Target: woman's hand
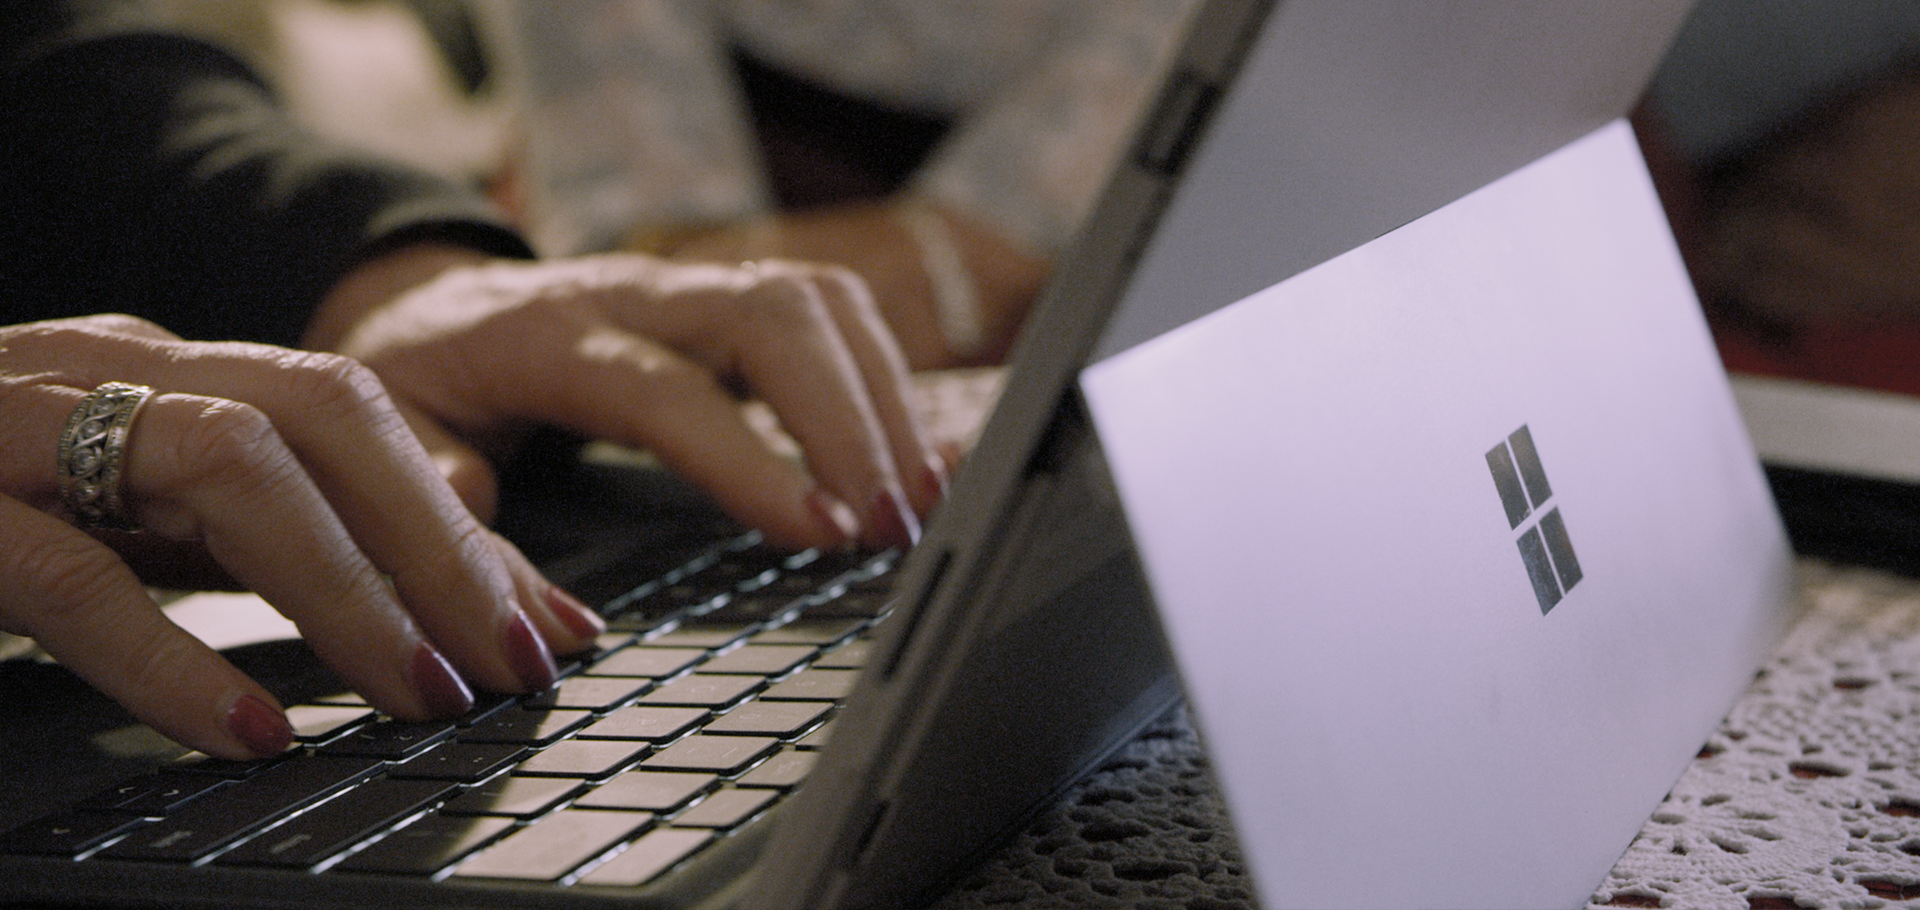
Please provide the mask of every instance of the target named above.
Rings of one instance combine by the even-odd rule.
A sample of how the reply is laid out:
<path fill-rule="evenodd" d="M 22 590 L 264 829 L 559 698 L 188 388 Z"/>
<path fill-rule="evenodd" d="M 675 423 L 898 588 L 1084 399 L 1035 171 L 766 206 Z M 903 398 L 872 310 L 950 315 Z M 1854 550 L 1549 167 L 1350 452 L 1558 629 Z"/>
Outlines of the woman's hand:
<path fill-rule="evenodd" d="M 875 546 L 908 546 L 942 494 L 948 473 L 910 411 L 904 363 L 863 282 L 844 269 L 780 261 L 734 265 L 676 264 L 638 255 L 614 255 L 541 263 L 477 262 L 445 247 L 402 250 L 348 278 L 324 306 L 305 343 L 346 353 L 377 372 L 462 497 L 485 515 L 494 499 L 493 475 L 480 450 L 530 424 L 553 424 L 655 453 L 666 465 L 708 492 L 728 513 L 786 547 L 836 547 L 856 540 Z M 805 465 L 792 464 L 768 449 L 740 416 L 738 390 L 764 399 L 805 452 Z"/>
<path fill-rule="evenodd" d="M 191 544 L 293 621 L 319 656 L 378 709 L 405 720 L 460 715 L 473 704 L 468 683 L 493 691 L 528 691 L 548 687 L 557 675 L 550 652 L 584 649 L 601 627 L 597 618 L 548 583 L 517 551 L 483 527 L 447 484 L 374 374 L 345 357 L 242 343 L 189 343 L 131 316 L 100 316 L 0 328 L 0 526 L 8 530 L 0 555 L 0 629 L 33 638 L 53 656 L 163 734 L 213 755 L 236 759 L 275 753 L 292 736 L 275 697 L 165 618 L 141 584 L 134 563 L 160 550 L 142 543 L 153 537 Z M 78 448 L 62 441 L 70 415 L 107 382 L 135 383 L 155 390 L 135 413 L 120 454 L 121 518 L 149 532 L 133 536 L 77 529 L 58 474 Z"/>
<path fill-rule="evenodd" d="M 889 201 L 853 203 L 766 216 L 687 237 L 663 238 L 662 251 L 678 261 L 731 261 L 772 256 L 845 264 L 868 283 L 912 370 L 924 370 L 1003 363 L 1050 271 L 1051 260 L 1025 248 L 962 213 L 927 199 L 904 196 Z"/>

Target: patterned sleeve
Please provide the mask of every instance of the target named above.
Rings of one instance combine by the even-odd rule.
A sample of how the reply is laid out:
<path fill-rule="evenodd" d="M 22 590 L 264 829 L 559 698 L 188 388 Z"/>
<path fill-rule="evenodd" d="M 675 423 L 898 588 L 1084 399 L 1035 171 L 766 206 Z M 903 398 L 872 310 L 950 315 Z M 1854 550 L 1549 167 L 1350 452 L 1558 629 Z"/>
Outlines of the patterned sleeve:
<path fill-rule="evenodd" d="M 919 190 L 984 220 L 1013 240 L 1039 252 L 1055 253 L 1072 237 L 1092 203 L 1156 84 L 1194 3 L 1189 0 L 1106 0 L 1061 6 L 1078 14 L 1061 17 L 1056 39 L 1031 67 L 983 108 L 966 116 L 915 182 Z"/>
<path fill-rule="evenodd" d="M 485 8 L 497 24 L 512 77 L 524 93 L 525 160 L 532 234 L 543 253 L 567 255 L 618 248 L 636 225 L 694 226 L 715 224 L 765 210 L 770 199 L 712 0 L 559 0 L 537 3 L 504 0 Z"/>

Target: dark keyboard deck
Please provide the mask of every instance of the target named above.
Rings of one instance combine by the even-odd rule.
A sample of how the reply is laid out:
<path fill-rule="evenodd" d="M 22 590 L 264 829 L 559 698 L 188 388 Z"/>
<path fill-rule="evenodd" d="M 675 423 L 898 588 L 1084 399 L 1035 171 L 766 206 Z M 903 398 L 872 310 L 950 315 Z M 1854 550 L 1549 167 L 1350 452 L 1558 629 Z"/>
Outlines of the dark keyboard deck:
<path fill-rule="evenodd" d="M 501 879 L 588 885 L 640 885 L 754 820 L 802 782 L 830 733 L 834 714 L 867 654 L 874 625 L 884 617 L 893 554 L 777 553 L 746 534 L 609 599 L 601 609 L 611 625 L 597 652 L 562 668 L 563 679 L 546 693 L 489 698 L 459 721 L 408 724 L 383 717 L 349 693 L 289 706 L 298 741 L 284 756 L 247 764 L 189 756 L 0 836 L 0 853 L 64 857 L 81 864 L 120 860 L 193 866 L 268 867 L 314 874 Z"/>

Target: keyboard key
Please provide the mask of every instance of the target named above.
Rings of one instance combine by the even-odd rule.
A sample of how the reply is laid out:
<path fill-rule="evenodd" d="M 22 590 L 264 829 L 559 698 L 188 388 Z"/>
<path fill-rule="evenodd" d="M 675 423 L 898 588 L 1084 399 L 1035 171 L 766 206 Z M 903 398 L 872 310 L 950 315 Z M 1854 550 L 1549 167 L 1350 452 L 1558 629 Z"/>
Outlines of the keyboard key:
<path fill-rule="evenodd" d="M 652 822 L 651 813 L 570 809 L 558 811 L 514 832 L 458 867 L 455 876 L 534 880 L 556 880 Z"/>
<path fill-rule="evenodd" d="M 703 708 L 679 707 L 630 706 L 612 712 L 578 732 L 579 739 L 625 739 L 661 742 L 672 739 L 707 718 L 710 712 Z"/>
<path fill-rule="evenodd" d="M 641 763 L 641 768 L 653 770 L 705 771 L 720 774 L 728 774 L 741 770 L 777 745 L 777 740 L 766 737 L 738 736 L 711 736 L 696 732 L 676 742 Z"/>
<path fill-rule="evenodd" d="M 245 760 L 234 760 L 214 758 L 198 751 L 187 752 L 167 764 L 170 769 L 197 774 L 202 774 L 234 779 L 249 777 L 261 770 L 278 763 L 294 755 L 293 750 L 281 754 L 261 759 Z"/>
<path fill-rule="evenodd" d="M 805 736 L 795 743 L 795 748 L 805 750 L 817 750 L 824 749 L 831 737 L 834 721 L 830 720 Z"/>
<path fill-rule="evenodd" d="M 580 878 L 583 885 L 638 886 L 652 880 L 704 846 L 715 837 L 711 830 L 664 828 L 647 833 L 611 860 Z"/>
<path fill-rule="evenodd" d="M 698 612 L 726 595 L 726 591 L 695 584 L 678 583 L 658 588 L 614 605 L 614 612 L 609 618 L 609 628 L 630 633 L 644 631 L 675 615 L 689 611 Z"/>
<path fill-rule="evenodd" d="M 128 859 L 190 861 L 204 856 L 248 832 L 366 776 L 382 766 L 378 760 L 354 758 L 305 758 L 282 763 L 192 802 L 174 814 L 109 847 L 102 855 Z"/>
<path fill-rule="evenodd" d="M 219 857 L 215 862 L 230 865 L 261 865 L 291 868 L 308 868 L 359 842 L 453 791 L 458 785 L 441 781 L 384 779 L 368 782 L 312 809 Z"/>
<path fill-rule="evenodd" d="M 737 779 L 738 786 L 749 787 L 790 788 L 799 785 L 817 762 L 819 754 L 815 751 L 786 750 L 776 754 Z"/>
<path fill-rule="evenodd" d="M 733 623 L 759 623 L 769 621 L 797 609 L 804 604 L 802 598 L 775 588 L 769 588 L 748 593 L 735 594 L 717 608 L 702 617 L 704 622 Z"/>
<path fill-rule="evenodd" d="M 809 668 L 793 675 L 769 688 L 761 697 L 768 700 L 810 700 L 833 701 L 843 700 L 851 693 L 858 675 L 858 671 L 846 670 Z"/>
<path fill-rule="evenodd" d="M 319 749 L 320 754 L 376 757 L 390 761 L 399 761 L 451 736 L 456 728 L 455 723 L 442 721 L 413 723 L 383 718 L 374 723 L 363 725 Z"/>
<path fill-rule="evenodd" d="M 613 739 L 599 740 L 572 739 L 557 743 L 538 752 L 516 767 L 512 773 L 519 775 L 582 778 L 601 778 L 630 763 L 651 748 L 644 743 Z"/>
<path fill-rule="evenodd" d="M 858 639 L 848 642 L 832 650 L 822 653 L 810 667 L 820 669 L 847 669 L 858 670 L 865 665 L 872 651 L 872 641 L 868 639 Z"/>
<path fill-rule="evenodd" d="M 785 596 L 791 601 L 798 600 L 816 592 L 829 578 L 808 572 L 786 572 L 755 592 L 777 593 Z"/>
<path fill-rule="evenodd" d="M 724 829 L 736 826 L 757 814 L 780 795 L 778 790 L 723 788 L 674 818 L 671 823 L 676 827 Z"/>
<path fill-rule="evenodd" d="M 665 812 L 676 808 L 711 787 L 720 778 L 710 773 L 696 773 L 634 770 L 624 773 L 581 796 L 574 805 L 580 808 L 626 809 Z"/>
<path fill-rule="evenodd" d="M 751 674 L 764 677 L 782 674 L 814 656 L 818 648 L 808 645 L 760 645 L 748 644 L 714 657 L 700 667 L 701 674 Z"/>
<path fill-rule="evenodd" d="M 855 552 L 833 552 L 822 554 L 814 561 L 804 566 L 807 575 L 822 579 L 824 582 L 841 581 L 851 573 L 860 573 L 859 577 L 864 578 L 871 569 L 874 554 Z"/>
<path fill-rule="evenodd" d="M 526 751 L 523 747 L 512 744 L 446 742 L 433 747 L 429 750 L 391 769 L 388 774 L 393 778 L 449 780 L 464 782 L 474 782 L 488 777 L 518 760 Z"/>
<path fill-rule="evenodd" d="M 472 726 L 458 736 L 459 741 L 467 743 L 508 743 L 526 745 L 542 745 L 560 739 L 593 719 L 592 713 L 584 710 L 562 709 L 518 710 L 511 709 L 501 711 Z"/>
<path fill-rule="evenodd" d="M 476 692 L 474 707 L 466 714 L 456 720 L 457 725 L 461 727 L 470 727 L 486 721 L 494 715 L 517 705 L 519 697 L 500 693 Z"/>
<path fill-rule="evenodd" d="M 816 599 L 806 607 L 805 614 L 810 618 L 874 618 L 884 613 L 891 604 L 892 596 L 889 589 L 865 590 L 849 587 L 836 596 L 826 599 Z"/>
<path fill-rule="evenodd" d="M 294 705 L 286 709 L 286 717 L 293 729 L 296 740 L 309 743 L 325 741 L 348 727 L 372 719 L 376 712 L 363 705 Z"/>
<path fill-rule="evenodd" d="M 732 704 L 764 684 L 764 679 L 756 676 L 690 674 L 665 683 L 642 696 L 636 704 L 701 707 L 712 709 Z"/>
<path fill-rule="evenodd" d="M 78 805 L 77 809 L 117 811 L 132 815 L 147 816 L 164 815 L 194 799 L 216 789 L 227 786 L 230 781 L 214 775 L 161 771 L 139 777 L 98 793 Z"/>
<path fill-rule="evenodd" d="M 824 619 L 803 618 L 782 626 L 757 633 L 749 640 L 751 644 L 801 644 L 824 645 L 839 641 L 856 632 L 866 625 L 866 620 L 856 618 Z"/>
<path fill-rule="evenodd" d="M 671 676 L 703 659 L 709 652 L 703 648 L 651 647 L 632 647 L 608 654 L 585 670 L 587 676 L 663 678 Z"/>
<path fill-rule="evenodd" d="M 513 827 L 514 820 L 503 817 L 455 817 L 430 814 L 349 857 L 334 868 L 342 871 L 421 875 L 431 875 L 482 846 Z"/>
<path fill-rule="evenodd" d="M 572 796 L 582 787 L 580 781 L 561 778 L 500 776 L 461 794 L 441 808 L 442 815 L 491 815 L 532 818 L 541 814 L 561 801 Z"/>
<path fill-rule="evenodd" d="M 685 624 L 669 632 L 638 642 L 638 647 L 689 647 L 705 649 L 713 649 L 728 645 L 757 628 L 749 624 Z"/>
<path fill-rule="evenodd" d="M 631 632 L 625 632 L 609 631 L 596 636 L 595 647 L 596 652 L 604 655 L 621 649 L 634 641 L 635 637 Z"/>
<path fill-rule="evenodd" d="M 577 676 L 562 680 L 555 686 L 542 693 L 529 697 L 523 701 L 523 708 L 563 708 L 593 710 L 606 710 L 629 700 L 652 685 L 651 680 L 603 676 Z"/>
<path fill-rule="evenodd" d="M 0 841 L 0 853 L 73 856 L 104 842 L 113 837 L 144 823 L 144 818 L 127 814 L 89 811 L 74 811 L 42 819 L 11 830 Z"/>
<path fill-rule="evenodd" d="M 713 734 L 755 734 L 785 738 L 795 735 L 815 724 L 833 708 L 832 702 L 779 702 L 753 701 L 742 705 L 718 717 L 704 727 L 703 732 Z"/>
<path fill-rule="evenodd" d="M 781 564 L 786 557 L 767 546 L 727 553 L 714 563 L 691 577 L 691 582 L 716 588 L 738 589 L 763 586 L 779 574 Z"/>

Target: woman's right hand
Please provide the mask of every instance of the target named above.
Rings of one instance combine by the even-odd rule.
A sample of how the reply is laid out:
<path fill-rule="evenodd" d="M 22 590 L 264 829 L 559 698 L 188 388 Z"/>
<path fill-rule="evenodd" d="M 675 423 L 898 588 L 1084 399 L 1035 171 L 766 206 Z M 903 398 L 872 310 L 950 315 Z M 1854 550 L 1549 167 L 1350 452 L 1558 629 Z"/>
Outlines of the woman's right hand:
<path fill-rule="evenodd" d="M 164 616 L 141 582 L 142 554 L 197 549 L 292 620 L 318 655 L 377 709 L 406 720 L 456 716 L 471 708 L 473 687 L 505 693 L 543 689 L 557 676 L 552 654 L 586 649 L 601 628 L 598 618 L 547 581 L 521 554 L 475 519 L 442 477 L 373 373 L 346 357 L 251 344 L 187 342 L 133 316 L 105 315 L 0 328 L 0 528 L 0 630 L 31 637 L 55 658 L 163 734 L 214 756 L 241 759 L 276 753 L 290 744 L 291 731 L 275 697 Z M 70 416 L 101 384 L 118 381 L 154 389 L 131 423 L 119 478 L 127 518 L 145 536 L 77 528 L 60 483 L 62 435 Z M 142 536 L 182 546 L 144 546 Z"/>

